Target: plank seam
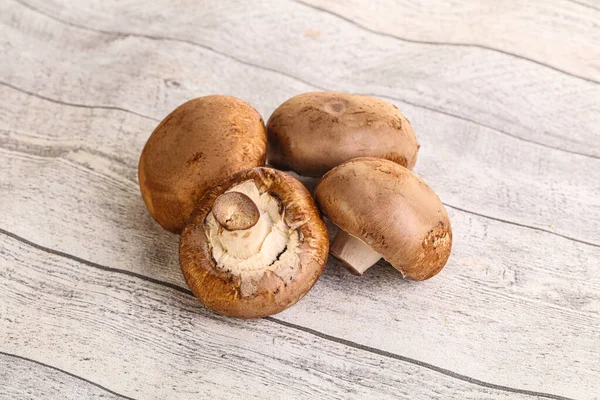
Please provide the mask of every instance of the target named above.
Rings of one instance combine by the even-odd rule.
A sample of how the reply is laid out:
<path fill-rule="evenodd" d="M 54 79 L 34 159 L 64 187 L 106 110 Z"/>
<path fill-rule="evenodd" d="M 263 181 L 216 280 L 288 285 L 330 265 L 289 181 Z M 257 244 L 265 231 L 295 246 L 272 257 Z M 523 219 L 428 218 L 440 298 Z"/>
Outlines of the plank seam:
<path fill-rule="evenodd" d="M 156 118 L 139 113 L 135 111 L 129 110 L 121 107 L 115 106 L 93 105 L 89 105 L 64 101 L 55 99 L 42 95 L 23 89 L 12 84 L 4 81 L 0 80 L 0 85 L 7 87 L 30 96 L 34 97 L 50 102 L 61 105 L 69 106 L 78 108 L 93 109 L 101 109 L 124 112 L 155 121 L 161 121 Z"/>
<path fill-rule="evenodd" d="M 475 48 L 495 52 L 515 58 L 530 62 L 566 75 L 592 83 L 599 84 L 600 81 L 582 76 L 576 74 L 528 57 L 520 55 L 503 50 L 488 46 L 471 43 L 462 43 L 440 42 L 429 41 L 404 38 L 394 34 L 379 31 L 361 24 L 349 18 L 324 8 L 297 0 L 290 0 L 293 2 L 318 11 L 331 15 L 347 22 L 361 29 L 380 36 L 390 38 L 409 43 L 430 45 L 434 46 L 457 47 Z"/>
<path fill-rule="evenodd" d="M 515 139 L 521 141 L 547 148 L 571 154 L 600 160 L 600 156 L 576 151 L 554 146 L 544 143 L 522 137 L 499 129 L 490 125 L 456 114 L 443 110 L 427 106 L 414 103 L 409 101 L 388 96 L 367 93 L 363 93 L 363 95 L 373 96 L 394 101 L 408 104 L 415 107 L 424 109 L 436 113 L 444 115 L 470 123 L 474 124 L 474 125 L 489 129 L 498 133 Z"/>
<path fill-rule="evenodd" d="M 600 156 L 579 152 L 549 145 L 506 132 L 492 126 L 455 114 L 442 110 L 414 103 L 409 101 L 388 96 L 368 93 L 359 93 L 368 96 L 373 96 L 398 102 L 408 104 L 412 106 L 448 116 L 454 118 L 485 128 L 489 129 L 503 135 L 525 142 L 551 149 L 571 154 L 600 160 Z M 55 99 L 26 90 L 4 81 L 0 81 L 0 85 L 4 86 L 27 95 L 57 104 L 79 108 L 96 109 L 102 109 L 119 111 L 139 116 L 153 121 L 160 122 L 160 119 L 145 115 L 122 107 L 111 106 L 88 105 L 77 103 L 67 102 Z M 307 83 L 306 84 L 321 90 L 325 90 L 324 88 Z M 299 79 L 287 74 L 284 76 L 299 80 Z"/>
<path fill-rule="evenodd" d="M 271 317 L 264 318 L 275 323 L 305 332 L 323 339 L 335 342 L 350 347 L 379 355 L 385 357 L 412 364 L 434 371 L 453 378 L 479 386 L 502 391 L 559 400 L 572 400 L 572 399 L 558 395 L 515 388 L 491 383 L 472 378 L 468 376 L 418 360 L 361 344 L 351 341 L 333 336 L 302 326 L 291 323 Z"/>
<path fill-rule="evenodd" d="M 594 247 L 600 248 L 600 244 L 589 242 L 563 234 L 546 229 L 517 222 L 507 220 L 500 218 L 487 215 L 459 207 L 443 202 L 446 207 L 454 209 L 461 212 L 494 221 L 511 225 L 541 232 L 560 237 L 567 240 Z M 24 154 L 31 158 L 35 157 L 41 159 L 56 159 L 74 167 L 81 166 L 82 165 L 66 159 L 59 155 L 57 156 L 41 156 L 12 149 L 7 149 L 1 146 L 0 147 L 5 151 L 20 154 Z M 90 170 L 107 179 L 124 184 L 130 183 L 135 184 L 138 183 L 124 176 L 125 181 L 121 182 L 109 175 Z M 98 156 L 109 160 L 111 159 L 99 151 Z M 135 168 L 125 164 L 123 164 L 130 168 Z M 82 171 L 83 172 L 87 171 L 87 169 Z"/>
<path fill-rule="evenodd" d="M 62 24 L 79 29 L 113 36 L 124 37 L 137 37 L 157 41 L 171 41 L 183 43 L 201 48 L 235 61 L 247 66 L 270 72 L 296 81 L 319 90 L 328 90 L 326 87 L 320 86 L 288 73 L 272 68 L 250 62 L 244 60 L 226 53 L 221 52 L 209 46 L 188 40 L 159 36 L 141 34 L 110 31 L 92 28 L 67 21 L 61 19 L 40 9 L 36 8 L 21 0 L 12 0 L 17 3 L 35 12 L 43 15 Z M 466 121 L 482 127 L 487 128 L 516 139 L 548 148 L 568 153 L 596 159 L 600 159 L 600 156 L 574 151 L 552 146 L 515 135 L 476 121 L 434 108 L 403 100 L 388 96 L 373 94 L 362 93 L 362 94 L 384 98 L 399 102 L 405 103 L 415 107 L 424 109 Z M 158 121 L 157 119 L 139 114 L 138 115 Z M 124 109 L 120 110 L 136 114 L 138 113 Z M 25 93 L 29 93 L 23 90 L 20 90 Z"/>
<path fill-rule="evenodd" d="M 565 0 L 567 1 L 580 6 L 597 11 L 600 11 L 600 8 L 595 7 L 591 5 L 579 1 L 573 0 Z"/>
<path fill-rule="evenodd" d="M 262 319 L 293 329 L 301 331 L 323 339 L 347 346 L 356 349 L 399 361 L 412 364 L 450 377 L 459 380 L 479 386 L 507 392 L 558 400 L 572 400 L 574 399 L 558 395 L 515 388 L 507 386 L 495 384 L 483 381 L 443 368 L 425 362 L 350 341 L 320 332 L 307 327 L 295 324 L 272 317 L 266 317 Z M 180 286 L 169 282 L 163 281 L 140 274 L 125 270 L 106 266 L 60 251 L 56 250 L 40 245 L 6 230 L 0 228 L 0 233 L 20 242 L 47 253 L 72 260 L 90 267 L 105 271 L 119 273 L 145 281 L 169 288 L 190 296 L 194 296 L 191 291 Z"/>
<path fill-rule="evenodd" d="M 523 224 L 499 218 L 478 213 L 473 211 L 468 210 L 445 203 L 442 203 L 447 207 L 454 209 L 458 211 L 477 216 L 487 219 L 516 226 L 530 229 L 554 235 L 571 241 L 595 247 L 600 248 L 600 244 L 589 242 L 545 229 L 533 226 Z"/>
<path fill-rule="evenodd" d="M 48 364 L 22 356 L 5 352 L 0 350 L 0 355 L 19 359 L 28 362 L 32 363 L 51 369 L 92 385 L 104 391 L 124 399 L 131 400 L 135 400 L 135 399 L 118 393 L 99 384 L 82 377 L 74 374 L 70 372 Z"/>

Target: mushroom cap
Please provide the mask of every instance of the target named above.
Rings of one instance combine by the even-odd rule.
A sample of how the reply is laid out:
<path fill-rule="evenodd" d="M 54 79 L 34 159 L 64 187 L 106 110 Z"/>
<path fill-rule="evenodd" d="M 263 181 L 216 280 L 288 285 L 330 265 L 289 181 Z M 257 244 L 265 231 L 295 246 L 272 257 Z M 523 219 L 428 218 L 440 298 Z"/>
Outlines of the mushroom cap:
<path fill-rule="evenodd" d="M 268 154 L 269 163 L 278 168 L 285 170 L 292 170 L 300 175 L 319 177 L 334 167 L 350 159 L 357 157 L 370 156 L 388 159 L 410 169 L 415 165 L 419 146 L 410 123 L 394 105 L 379 99 L 368 96 L 333 92 L 312 92 L 296 96 L 283 103 L 273 112 L 267 124 L 267 134 L 269 143 Z"/>
<path fill-rule="evenodd" d="M 244 230 L 253 227 L 258 221 L 260 217 L 260 212 L 254 202 L 245 194 L 238 192 L 229 192 L 220 196 L 216 199 L 212 209 L 212 213 L 217 221 L 224 229 L 232 231 L 237 230 Z"/>
<path fill-rule="evenodd" d="M 452 232 L 448 214 L 435 192 L 413 173 L 400 165 L 384 159 L 366 157 L 351 160 L 338 166 L 325 175 L 315 189 L 315 198 L 323 214 L 341 229 L 364 242 L 407 277 L 417 280 L 427 279 L 435 275 L 442 269 L 449 257 L 452 244 Z"/>
<path fill-rule="evenodd" d="M 193 99 L 179 106 L 159 124 L 149 138 L 142 152 L 138 167 L 139 183 L 144 201 L 152 216 L 163 228 L 176 233 L 182 230 L 194 208 L 195 202 L 210 188 L 220 181 L 242 170 L 264 165 L 266 157 L 266 135 L 263 119 L 254 108 L 245 102 L 234 97 L 222 95 L 212 95 Z"/>
<path fill-rule="evenodd" d="M 181 236 L 179 249 L 180 263 L 187 284 L 198 299 L 213 311 L 230 316 L 242 318 L 256 318 L 278 313 L 294 304 L 308 292 L 322 273 L 327 260 L 329 245 L 327 229 L 314 202 L 306 188 L 293 177 L 283 172 L 268 168 L 254 168 L 237 174 L 206 192 L 199 202 Z M 285 277 L 280 276 L 267 265 L 259 271 L 259 278 L 248 281 L 243 275 L 232 273 L 219 267 L 213 257 L 211 246 L 205 230 L 205 222 L 212 209 L 216 199 L 229 190 L 234 190 L 236 185 L 249 180 L 253 181 L 261 193 L 267 193 L 278 200 L 283 219 L 288 227 L 298 232 L 299 243 L 295 250 L 298 260 L 293 271 L 287 271 Z M 251 294 L 244 293 L 243 286 L 250 284 L 253 289 Z"/>

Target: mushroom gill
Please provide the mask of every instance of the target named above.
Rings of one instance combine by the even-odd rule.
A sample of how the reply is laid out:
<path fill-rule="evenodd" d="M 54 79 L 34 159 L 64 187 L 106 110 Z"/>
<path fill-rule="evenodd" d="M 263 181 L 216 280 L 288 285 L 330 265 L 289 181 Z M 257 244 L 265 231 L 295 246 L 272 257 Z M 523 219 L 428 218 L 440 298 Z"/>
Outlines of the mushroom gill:
<path fill-rule="evenodd" d="M 204 224 L 205 235 L 208 239 L 209 247 L 217 269 L 238 277 L 240 281 L 240 293 L 243 298 L 256 295 L 258 283 L 266 272 L 270 271 L 277 276 L 284 282 L 290 281 L 294 274 L 299 262 L 297 251 L 300 241 L 299 231 L 291 228 L 286 224 L 284 216 L 284 208 L 277 197 L 266 191 L 262 193 L 253 180 L 247 180 L 229 189 L 215 201 L 212 212 L 207 215 Z M 242 212 L 253 209 L 247 205 L 247 199 L 251 201 L 258 211 L 258 218 L 254 224 L 246 229 L 232 229 L 226 224 L 227 220 L 220 220 L 219 200 L 233 193 L 241 194 L 245 196 L 235 196 L 226 207 Z"/>

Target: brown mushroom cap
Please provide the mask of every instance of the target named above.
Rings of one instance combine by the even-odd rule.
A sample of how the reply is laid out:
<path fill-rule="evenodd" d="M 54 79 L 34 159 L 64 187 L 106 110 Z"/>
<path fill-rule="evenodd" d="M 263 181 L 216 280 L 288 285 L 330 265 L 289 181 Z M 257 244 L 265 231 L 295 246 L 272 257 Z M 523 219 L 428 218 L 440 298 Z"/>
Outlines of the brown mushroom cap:
<path fill-rule="evenodd" d="M 435 275 L 442 269 L 449 257 L 452 243 L 452 230 L 447 212 L 436 194 L 419 178 L 406 168 L 387 160 L 366 157 L 354 159 L 338 166 L 326 174 L 319 183 L 315 191 L 315 198 L 324 215 L 344 231 L 363 242 L 406 276 L 412 279 L 421 280 L 427 279 Z"/>
<path fill-rule="evenodd" d="M 266 136 L 264 123 L 260 115 L 252 106 L 237 98 L 223 95 L 211 95 L 186 102 L 169 114 L 156 128 L 148 140 L 140 157 L 138 171 L 140 188 L 146 205 L 151 214 L 162 227 L 173 232 L 181 232 L 194 208 L 194 204 L 207 190 L 218 182 L 242 170 L 264 165 L 266 154 Z"/>
<path fill-rule="evenodd" d="M 286 173 L 268 168 L 254 168 L 237 174 L 206 192 L 199 202 L 180 238 L 180 264 L 185 278 L 193 293 L 209 308 L 225 315 L 242 318 L 262 317 L 280 312 L 297 302 L 308 292 L 321 274 L 327 259 L 329 242 L 327 231 L 316 206 L 309 193 L 301 183 Z M 216 261 L 210 235 L 214 234 L 209 223 L 212 210 L 217 198 L 225 193 L 232 193 L 242 186 L 253 183 L 261 195 L 265 194 L 278 205 L 275 212 L 282 217 L 280 223 L 287 228 L 287 234 L 294 238 L 295 244 L 288 244 L 271 265 L 262 265 L 256 270 L 242 269 L 234 271 Z M 280 258 L 295 260 L 290 265 L 279 265 Z M 242 230 L 228 234 L 239 235 L 243 239 Z"/>
<path fill-rule="evenodd" d="M 394 105 L 379 99 L 367 96 L 332 92 L 313 92 L 296 96 L 281 104 L 272 114 L 267 124 L 268 146 L 268 160 L 271 165 L 284 170 L 292 170 L 300 175 L 319 177 L 334 167 L 350 159 L 357 157 L 370 156 L 388 159 L 410 169 L 415 165 L 419 146 L 410 123 Z"/>
<path fill-rule="evenodd" d="M 254 202 L 245 194 L 238 192 L 229 192 L 218 197 L 215 201 L 212 211 L 214 217 L 223 228 L 231 231 L 248 229 L 254 226 L 258 221 L 260 216 L 260 212 Z"/>

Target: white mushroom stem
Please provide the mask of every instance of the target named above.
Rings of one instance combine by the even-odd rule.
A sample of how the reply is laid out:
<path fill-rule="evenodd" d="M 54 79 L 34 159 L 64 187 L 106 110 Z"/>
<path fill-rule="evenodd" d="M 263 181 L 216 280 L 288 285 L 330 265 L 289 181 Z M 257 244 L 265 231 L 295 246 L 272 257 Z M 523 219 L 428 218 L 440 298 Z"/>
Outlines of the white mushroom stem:
<path fill-rule="evenodd" d="M 245 259 L 259 252 L 265 239 L 272 229 L 272 221 L 269 215 L 265 213 L 260 216 L 260 217 L 255 225 L 249 229 L 232 231 L 223 230 L 220 234 L 220 240 L 224 248 L 226 248 L 228 252 L 239 258 Z"/>
<path fill-rule="evenodd" d="M 361 275 L 369 268 L 382 258 L 380 254 L 376 252 L 368 245 L 355 237 L 350 235 L 343 230 L 339 230 L 330 247 L 330 253 L 335 257 L 344 263 L 345 266 L 354 274 Z"/>
<path fill-rule="evenodd" d="M 284 218 L 285 212 L 277 197 L 268 192 L 261 193 L 252 179 L 235 186 L 217 199 L 224 197 L 219 203 L 215 202 L 212 212 L 207 215 L 205 222 L 205 232 L 209 241 L 212 255 L 217 267 L 240 278 L 240 292 L 242 296 L 250 296 L 256 293 L 258 283 L 266 272 L 270 272 L 278 277 L 284 282 L 289 282 L 295 274 L 299 262 L 298 249 L 300 242 L 300 236 L 297 230 L 287 225 Z M 249 215 L 254 215 L 254 207 L 256 207 L 258 218 L 244 218 Z"/>

